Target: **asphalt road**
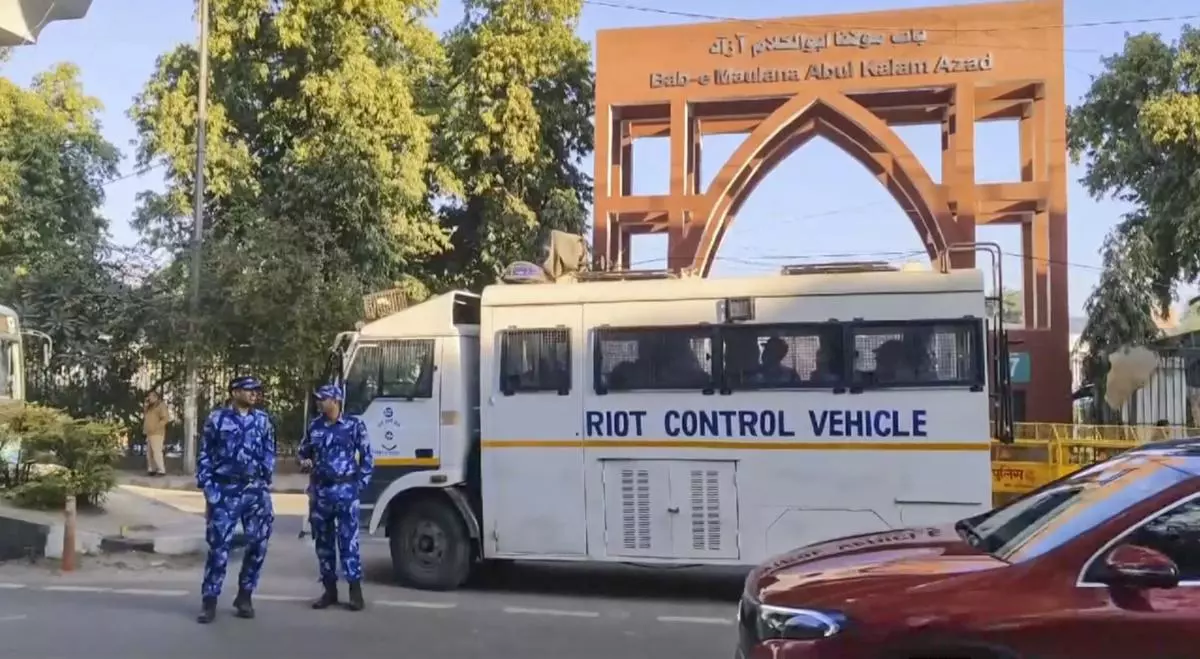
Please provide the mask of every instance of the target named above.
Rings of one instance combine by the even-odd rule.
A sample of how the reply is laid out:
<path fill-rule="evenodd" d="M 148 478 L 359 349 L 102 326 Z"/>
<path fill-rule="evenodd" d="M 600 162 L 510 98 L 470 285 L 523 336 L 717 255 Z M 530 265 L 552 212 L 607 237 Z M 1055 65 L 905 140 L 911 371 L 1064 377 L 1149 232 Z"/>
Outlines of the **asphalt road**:
<path fill-rule="evenodd" d="M 355 613 L 343 610 L 311 611 L 306 602 L 317 593 L 310 543 L 296 539 L 297 520 L 282 519 L 271 545 L 266 571 L 256 601 L 259 617 L 252 621 L 236 619 L 229 612 L 232 591 L 222 597 L 220 618 L 211 627 L 195 624 L 200 563 L 198 558 L 166 561 L 150 556 L 111 557 L 87 561 L 77 573 L 60 575 L 41 566 L 0 564 L 0 655 L 108 658 L 260 657 L 269 652 L 287 657 L 406 656 L 416 659 L 527 658 L 580 659 L 674 657 L 729 659 L 735 642 L 734 607 L 743 576 L 741 572 L 688 569 L 665 570 L 624 566 L 576 566 L 560 564 L 516 564 L 489 574 L 453 593 L 411 591 L 391 584 L 385 543 L 373 541 L 365 545 L 367 611 Z M 227 584 L 234 587 L 238 556 L 234 556 Z"/>
<path fill-rule="evenodd" d="M 729 659 L 734 641 L 729 627 L 624 616 L 622 611 L 603 606 L 596 616 L 568 616 L 535 609 L 512 607 L 492 612 L 469 608 L 440 608 L 377 604 L 359 614 L 341 610 L 313 611 L 300 601 L 263 601 L 258 604 L 258 618 L 249 621 L 222 614 L 212 626 L 195 624 L 193 601 L 183 596 L 106 592 L 53 592 L 27 590 L 0 593 L 0 644 L 6 657 L 50 656 L 125 659 L 175 657 L 203 657 L 256 658 L 265 656 L 308 657 L 412 657 L 416 659 L 456 659 L 522 657 L 528 659 L 587 659 L 685 657 Z"/>

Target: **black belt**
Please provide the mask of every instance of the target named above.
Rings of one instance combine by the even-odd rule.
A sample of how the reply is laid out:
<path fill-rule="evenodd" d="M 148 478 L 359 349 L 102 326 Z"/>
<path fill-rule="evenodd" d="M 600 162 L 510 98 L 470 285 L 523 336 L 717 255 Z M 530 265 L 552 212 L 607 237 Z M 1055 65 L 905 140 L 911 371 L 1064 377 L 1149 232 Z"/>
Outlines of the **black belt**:
<path fill-rule="evenodd" d="M 359 475 L 350 475 L 346 476 L 326 477 L 316 477 L 312 480 L 319 486 L 326 486 L 349 483 L 356 483 L 359 479 Z"/>
<path fill-rule="evenodd" d="M 248 485 L 262 482 L 263 479 L 256 477 L 240 477 L 218 476 L 213 476 L 211 480 L 218 485 Z"/>

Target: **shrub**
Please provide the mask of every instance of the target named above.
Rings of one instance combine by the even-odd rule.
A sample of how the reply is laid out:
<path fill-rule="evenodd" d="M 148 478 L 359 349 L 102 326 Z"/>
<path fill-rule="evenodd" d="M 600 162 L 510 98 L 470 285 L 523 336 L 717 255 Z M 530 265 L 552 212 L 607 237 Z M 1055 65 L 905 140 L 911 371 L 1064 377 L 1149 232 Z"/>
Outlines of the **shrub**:
<path fill-rule="evenodd" d="M 36 509 L 60 509 L 64 506 L 70 482 L 63 471 L 49 473 L 35 479 L 22 483 L 11 490 L 9 496 L 14 503 L 22 507 Z"/>
<path fill-rule="evenodd" d="M 27 404 L 22 411 L 7 417 L 5 426 L 20 438 L 23 459 L 43 465 L 56 465 L 58 469 L 40 469 L 37 476 L 13 489 L 11 496 L 18 505 L 41 508 L 62 508 L 68 495 L 74 494 L 80 506 L 93 506 L 102 504 L 106 494 L 116 486 L 115 461 L 120 458 L 119 426 L 113 423 L 73 419 L 59 410 Z"/>

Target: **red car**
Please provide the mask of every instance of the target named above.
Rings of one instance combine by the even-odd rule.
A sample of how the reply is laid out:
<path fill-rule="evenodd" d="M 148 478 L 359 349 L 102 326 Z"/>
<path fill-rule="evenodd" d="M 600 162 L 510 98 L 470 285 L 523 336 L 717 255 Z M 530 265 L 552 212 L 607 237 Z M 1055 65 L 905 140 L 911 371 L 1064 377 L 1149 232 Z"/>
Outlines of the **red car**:
<path fill-rule="evenodd" d="M 1200 658 L 1200 438 L 1143 446 L 1049 484 L 996 510 L 943 527 L 910 529 L 855 536 L 803 548 L 760 565 L 749 575 L 739 609 L 739 659 L 1166 659 Z"/>

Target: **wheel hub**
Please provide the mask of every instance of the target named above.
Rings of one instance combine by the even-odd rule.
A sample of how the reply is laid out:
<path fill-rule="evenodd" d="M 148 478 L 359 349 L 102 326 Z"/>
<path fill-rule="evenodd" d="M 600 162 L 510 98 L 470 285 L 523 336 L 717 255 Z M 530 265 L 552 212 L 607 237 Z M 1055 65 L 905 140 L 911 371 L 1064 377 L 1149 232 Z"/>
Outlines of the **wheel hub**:
<path fill-rule="evenodd" d="M 446 540 L 445 535 L 438 525 L 428 520 L 420 520 L 414 527 L 410 537 L 410 551 L 414 558 L 420 563 L 426 566 L 436 565 L 441 562 L 446 550 Z"/>

